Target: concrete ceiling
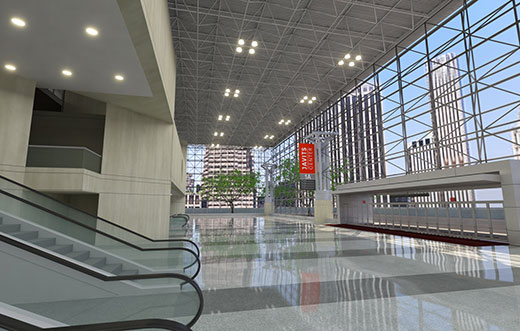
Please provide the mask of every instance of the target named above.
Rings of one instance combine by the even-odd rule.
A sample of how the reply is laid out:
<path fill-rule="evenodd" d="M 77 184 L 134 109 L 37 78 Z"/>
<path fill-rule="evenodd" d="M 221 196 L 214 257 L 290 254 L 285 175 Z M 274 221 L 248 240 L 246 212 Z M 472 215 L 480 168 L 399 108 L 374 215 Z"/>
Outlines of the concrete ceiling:
<path fill-rule="evenodd" d="M 151 96 L 152 93 L 116 0 L 0 0 L 0 62 L 2 71 L 5 63 L 14 63 L 17 67 L 16 74 L 36 81 L 39 87 L 109 94 L 141 96 Z M 27 23 L 26 28 L 17 28 L 9 22 L 14 16 L 23 18 Z M 97 37 L 89 37 L 85 32 L 86 26 L 94 26 L 100 31 Z M 61 73 L 64 67 L 73 70 L 73 77 L 65 78 Z M 121 73 L 126 77 L 122 83 L 114 79 L 115 73 Z"/>
<path fill-rule="evenodd" d="M 175 119 L 181 139 L 191 143 L 216 143 L 241 146 L 272 145 L 289 134 L 302 119 L 339 96 L 340 91 L 357 79 L 366 77 L 374 63 L 382 64 L 395 55 L 394 46 L 414 41 L 425 31 L 421 25 L 433 15 L 439 19 L 448 15 L 460 6 L 461 1 L 447 0 L 269 0 L 262 1 L 243 0 L 168 0 L 177 62 L 177 75 Z M 340 67 L 336 64 L 347 53 L 363 56 L 353 69 L 347 66 Z M 241 90 L 239 98 L 224 97 L 225 88 Z M 311 105 L 298 103 L 304 95 L 316 96 L 318 100 Z M 249 43 L 253 40 L 259 41 L 255 55 L 248 55 Z M 239 37 L 246 41 L 243 54 L 235 53 Z M 231 115 L 230 122 L 217 122 L 218 115 Z M 286 126 L 277 124 L 282 119 L 290 119 L 293 124 Z M 276 136 L 272 141 L 262 139 L 267 133 Z M 214 131 L 225 132 L 223 137 L 213 137 Z"/>

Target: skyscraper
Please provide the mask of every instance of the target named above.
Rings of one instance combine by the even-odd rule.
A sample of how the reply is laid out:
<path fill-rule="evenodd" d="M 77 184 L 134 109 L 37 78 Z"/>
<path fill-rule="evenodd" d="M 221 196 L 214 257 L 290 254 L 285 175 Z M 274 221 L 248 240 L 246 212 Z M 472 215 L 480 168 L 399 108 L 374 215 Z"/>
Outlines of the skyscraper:
<path fill-rule="evenodd" d="M 432 133 L 423 139 L 411 142 L 407 149 L 407 154 L 410 173 L 416 173 L 463 166 L 469 164 L 469 149 L 466 134 L 466 125 L 463 105 L 458 62 L 455 53 L 448 53 L 439 56 L 431 61 L 430 65 L 431 71 L 431 95 L 434 100 L 430 100 L 433 108 L 432 117 Z M 415 198 L 415 201 L 448 201 L 452 200 L 461 201 L 472 201 L 474 195 L 472 190 L 464 190 L 462 191 L 449 191 L 442 193 L 430 194 L 430 198 Z M 429 77 L 427 77 L 428 87 L 430 84 Z M 435 143 L 436 137 L 438 141 L 438 147 Z M 428 72 L 428 65 L 425 70 Z"/>
<path fill-rule="evenodd" d="M 224 174 L 236 170 L 238 170 L 243 173 L 252 173 L 254 168 L 253 156 L 251 148 L 231 147 L 208 147 L 205 152 L 204 159 L 204 163 L 203 178 L 210 178 L 220 174 Z M 255 195 L 251 194 L 235 202 L 235 208 L 251 208 L 255 207 Z M 224 202 L 208 201 L 207 207 L 212 208 L 229 208 L 228 204 Z"/>
<path fill-rule="evenodd" d="M 344 97 L 342 101 L 342 107 L 346 108 L 345 115 L 339 128 L 342 141 L 343 148 L 341 148 L 342 159 L 347 160 L 347 166 L 349 170 L 349 181 L 362 181 L 386 177 L 386 169 L 384 157 L 384 143 L 382 113 L 382 106 L 380 94 L 376 86 L 369 84 L 364 84 L 357 91 Z"/>

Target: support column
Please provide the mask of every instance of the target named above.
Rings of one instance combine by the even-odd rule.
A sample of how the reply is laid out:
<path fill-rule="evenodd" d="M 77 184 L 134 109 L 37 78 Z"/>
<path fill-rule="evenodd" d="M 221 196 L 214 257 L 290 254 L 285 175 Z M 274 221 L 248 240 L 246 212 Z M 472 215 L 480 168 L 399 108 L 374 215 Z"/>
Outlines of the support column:
<path fill-rule="evenodd" d="M 261 166 L 265 171 L 265 194 L 264 211 L 264 215 L 267 216 L 271 215 L 274 211 L 274 203 L 273 205 L 274 197 L 274 180 L 273 178 L 275 165 L 270 163 L 265 163 Z"/>
<path fill-rule="evenodd" d="M 507 171 L 501 172 L 502 189 L 505 219 L 508 238 L 510 245 L 520 246 L 520 161 L 509 161 L 510 167 Z"/>
<path fill-rule="evenodd" d="M 324 223 L 328 220 L 333 220 L 333 208 L 332 195 L 330 191 L 315 191 L 314 210 L 314 215 L 315 223 Z"/>

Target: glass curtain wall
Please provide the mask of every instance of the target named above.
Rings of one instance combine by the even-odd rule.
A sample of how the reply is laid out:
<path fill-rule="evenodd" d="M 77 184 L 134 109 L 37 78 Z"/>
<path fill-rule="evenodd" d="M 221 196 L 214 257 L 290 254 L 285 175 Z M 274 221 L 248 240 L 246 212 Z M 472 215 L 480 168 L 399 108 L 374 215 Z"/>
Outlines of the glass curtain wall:
<path fill-rule="evenodd" d="M 331 131 L 339 133 L 330 143 L 330 163 L 332 169 L 343 169 L 333 179 L 338 183 L 349 183 L 470 165 L 515 158 L 520 160 L 520 52 L 519 4 L 517 0 L 505 0 L 487 1 L 481 0 L 468 2 L 451 16 L 439 23 L 429 23 L 416 27 L 424 35 L 408 47 L 398 46 L 390 51 L 396 56 L 384 65 L 372 65 L 371 74 L 362 80 L 353 80 L 351 89 L 302 125 L 272 150 L 272 160 L 279 165 L 284 159 L 297 159 L 297 144 L 304 141 L 305 136 L 314 131 Z M 422 200 L 441 201 L 467 201 L 494 198 L 487 196 L 476 196 L 474 191 L 438 192 Z M 297 201 L 290 201 L 291 206 L 300 207 L 308 205 L 308 195 L 299 192 Z M 277 207 L 287 207 L 289 202 L 279 198 L 276 202 Z"/>

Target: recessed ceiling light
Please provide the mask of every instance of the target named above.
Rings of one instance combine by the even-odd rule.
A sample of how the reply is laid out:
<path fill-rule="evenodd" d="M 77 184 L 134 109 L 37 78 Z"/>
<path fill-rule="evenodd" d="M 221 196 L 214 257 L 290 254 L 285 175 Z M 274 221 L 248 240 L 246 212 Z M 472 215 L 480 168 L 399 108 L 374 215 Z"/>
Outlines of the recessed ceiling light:
<path fill-rule="evenodd" d="M 11 23 L 15 25 L 16 26 L 20 27 L 24 27 L 26 26 L 26 22 L 22 19 L 17 17 L 13 17 L 12 19 L 11 17 Z"/>
<path fill-rule="evenodd" d="M 312 98 L 313 102 L 314 101 L 317 99 L 314 95 Z"/>
<path fill-rule="evenodd" d="M 218 132 L 214 132 L 214 136 L 218 136 Z"/>
<path fill-rule="evenodd" d="M 308 96 L 304 96 L 303 100 L 307 100 L 308 98 Z"/>
<path fill-rule="evenodd" d="M 214 147 L 215 145 L 216 144 L 211 144 L 211 147 Z"/>
<path fill-rule="evenodd" d="M 304 103 L 305 101 L 306 100 L 302 99 L 301 98 L 300 103 Z"/>
<path fill-rule="evenodd" d="M 251 46 L 253 47 L 257 47 L 258 46 L 258 42 L 256 41 L 252 41 Z"/>
<path fill-rule="evenodd" d="M 227 97 L 231 94 L 227 92 L 225 94 L 226 98 Z"/>
<path fill-rule="evenodd" d="M 224 132 L 221 132 L 220 135 L 221 137 L 224 136 Z"/>
<path fill-rule="evenodd" d="M 265 135 L 264 138 L 264 139 L 268 139 L 269 135 Z"/>
<path fill-rule="evenodd" d="M 230 119 L 230 115 L 227 115 L 225 119 L 227 121 L 231 120 Z"/>
<path fill-rule="evenodd" d="M 228 93 L 230 92 L 230 89 L 228 88 L 224 91 Z"/>
<path fill-rule="evenodd" d="M 311 100 L 309 100 L 308 103 L 311 104 L 314 102 Z"/>
<path fill-rule="evenodd" d="M 235 98 L 239 96 L 236 92 L 234 95 Z"/>
<path fill-rule="evenodd" d="M 218 143 L 215 147 L 219 148 L 220 146 Z"/>
<path fill-rule="evenodd" d="M 344 57 L 344 59 L 348 60 L 349 58 L 350 60 L 351 56 L 350 54 L 346 54 Z"/>
<path fill-rule="evenodd" d="M 220 121 L 223 119 L 223 115 L 219 115 L 218 118 L 219 122 Z"/>
<path fill-rule="evenodd" d="M 339 66 L 340 64 L 340 66 L 344 65 L 345 62 L 342 60 L 341 59 L 338 63 Z"/>
<path fill-rule="evenodd" d="M 237 47 L 236 50 L 237 53 L 241 53 L 243 51 L 242 47 Z"/>
<path fill-rule="evenodd" d="M 119 81 L 123 81 L 125 79 L 124 76 L 117 74 L 119 75 L 115 75 L 114 78 Z"/>
<path fill-rule="evenodd" d="M 87 27 L 85 30 L 86 33 L 91 36 L 98 36 L 99 33 L 97 29 L 93 27 Z"/>
<path fill-rule="evenodd" d="M 362 59 L 361 55 L 357 55 L 355 58 L 356 61 L 360 61 Z"/>
<path fill-rule="evenodd" d="M 278 124 L 280 125 L 285 121 L 283 119 L 279 121 Z"/>
<path fill-rule="evenodd" d="M 17 67 L 11 64 L 7 64 L 3 67 L 7 70 L 10 71 L 16 71 L 17 68 L 15 68 Z"/>
<path fill-rule="evenodd" d="M 235 91 L 236 94 L 239 94 L 240 92 L 239 88 L 238 90 L 237 88 Z"/>
<path fill-rule="evenodd" d="M 61 71 L 63 72 L 62 73 L 63 75 L 68 77 L 72 76 L 72 71 L 68 70 L 69 69 L 65 69 Z"/>
<path fill-rule="evenodd" d="M 268 138 L 271 139 L 275 138 L 274 137 L 274 135 L 272 135 Z"/>
<path fill-rule="evenodd" d="M 245 41 L 243 39 L 239 39 L 238 42 L 239 45 L 244 45 L 245 43 Z"/>
<path fill-rule="evenodd" d="M 251 48 L 250 50 L 249 48 L 249 54 L 252 54 L 250 55 L 255 54 L 255 49 Z"/>
<path fill-rule="evenodd" d="M 350 63 L 349 61 L 349 66 L 352 67 L 356 64 L 352 61 Z"/>

